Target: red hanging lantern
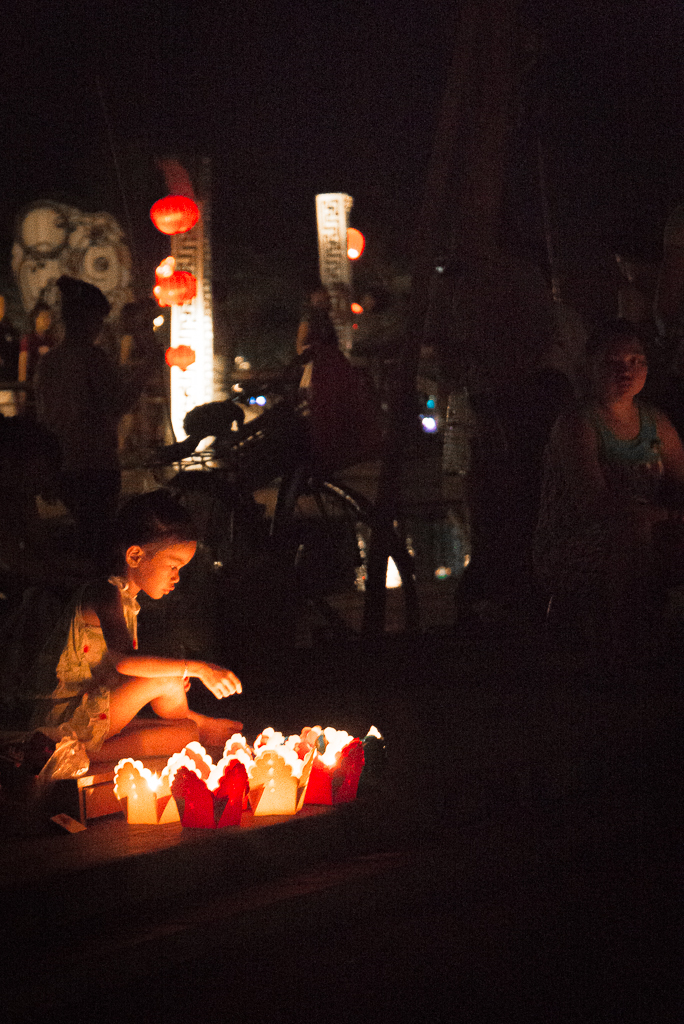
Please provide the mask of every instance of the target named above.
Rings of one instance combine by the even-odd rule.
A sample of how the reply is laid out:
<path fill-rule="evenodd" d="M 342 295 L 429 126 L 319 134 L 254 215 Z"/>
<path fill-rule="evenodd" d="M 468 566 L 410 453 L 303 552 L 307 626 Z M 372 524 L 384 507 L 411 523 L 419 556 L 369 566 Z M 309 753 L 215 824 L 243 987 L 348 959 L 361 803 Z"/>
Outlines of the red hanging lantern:
<path fill-rule="evenodd" d="M 156 228 L 164 234 L 171 235 L 187 232 L 197 223 L 200 213 L 198 206 L 192 199 L 182 195 L 169 195 L 153 204 L 150 210 L 150 216 Z"/>
<path fill-rule="evenodd" d="M 358 259 L 361 255 L 365 246 L 365 239 L 362 233 L 358 230 L 354 228 L 348 228 L 347 233 L 347 254 L 349 259 Z"/>
<path fill-rule="evenodd" d="M 161 280 L 153 289 L 153 293 L 160 307 L 166 306 L 179 305 L 192 301 L 197 292 L 197 280 L 191 273 L 184 271 L 174 271 L 170 276 Z"/>
<path fill-rule="evenodd" d="M 157 283 L 152 292 L 160 306 L 181 305 L 192 300 L 197 292 L 197 281 L 193 274 L 186 271 L 175 271 L 175 258 L 170 256 L 163 260 L 156 269 L 155 274 Z"/>
<path fill-rule="evenodd" d="M 176 366 L 185 371 L 196 359 L 196 353 L 190 346 L 184 345 L 168 348 L 165 353 L 165 361 L 169 367 Z"/>

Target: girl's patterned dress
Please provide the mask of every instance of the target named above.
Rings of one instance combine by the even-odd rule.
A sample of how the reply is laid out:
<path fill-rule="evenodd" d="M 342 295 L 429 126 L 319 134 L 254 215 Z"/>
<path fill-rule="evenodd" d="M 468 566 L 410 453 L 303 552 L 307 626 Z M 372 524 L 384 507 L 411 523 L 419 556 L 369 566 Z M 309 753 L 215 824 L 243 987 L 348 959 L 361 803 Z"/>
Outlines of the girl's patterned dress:
<path fill-rule="evenodd" d="M 26 680 L 24 698 L 31 701 L 32 709 L 28 725 L 30 732 L 39 729 L 54 738 L 72 731 L 90 752 L 98 751 L 109 732 L 109 696 L 120 677 L 109 655 L 101 628 L 85 623 L 82 611 L 88 588 L 87 584 L 78 590 L 43 648 Z M 128 591 L 128 585 L 121 577 L 110 577 L 109 582 L 120 589 L 125 620 L 135 649 L 137 649 L 137 617 L 140 607 L 137 601 Z"/>

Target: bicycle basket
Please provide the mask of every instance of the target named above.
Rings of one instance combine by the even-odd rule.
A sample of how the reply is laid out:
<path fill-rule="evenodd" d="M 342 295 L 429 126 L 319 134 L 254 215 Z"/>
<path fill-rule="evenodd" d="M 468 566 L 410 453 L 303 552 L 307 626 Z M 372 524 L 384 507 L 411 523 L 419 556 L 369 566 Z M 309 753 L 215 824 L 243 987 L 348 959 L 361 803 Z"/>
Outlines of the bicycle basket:
<path fill-rule="evenodd" d="M 236 461 L 239 478 L 251 491 L 265 487 L 275 479 L 283 475 L 309 457 L 309 446 L 307 420 L 302 408 L 293 408 L 288 402 L 281 402 L 268 409 L 240 429 L 237 441 L 231 448 Z"/>

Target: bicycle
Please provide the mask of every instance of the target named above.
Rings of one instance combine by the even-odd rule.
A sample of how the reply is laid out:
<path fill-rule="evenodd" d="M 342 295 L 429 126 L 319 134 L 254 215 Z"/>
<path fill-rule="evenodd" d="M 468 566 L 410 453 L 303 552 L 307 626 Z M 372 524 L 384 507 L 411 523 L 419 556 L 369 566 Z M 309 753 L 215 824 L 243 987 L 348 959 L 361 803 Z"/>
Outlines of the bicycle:
<path fill-rule="evenodd" d="M 359 596 L 365 591 L 368 545 L 376 517 L 372 502 L 333 475 L 317 473 L 311 464 L 306 437 L 306 409 L 286 397 L 270 384 L 274 405 L 246 424 L 242 407 L 232 399 L 193 408 L 185 419 L 186 440 L 157 450 L 147 467 L 156 466 L 156 481 L 171 489 L 192 512 L 200 532 L 199 563 L 220 582 L 235 579 L 236 569 L 267 562 L 284 574 L 283 599 L 295 618 L 305 615 L 318 624 L 318 630 L 329 637 L 361 633 Z M 412 555 L 395 522 L 388 540 L 388 571 L 394 586 L 393 612 L 398 610 L 402 633 L 418 633 L 419 611 Z M 255 498 L 255 493 L 268 487 L 276 494 L 270 516 Z"/>

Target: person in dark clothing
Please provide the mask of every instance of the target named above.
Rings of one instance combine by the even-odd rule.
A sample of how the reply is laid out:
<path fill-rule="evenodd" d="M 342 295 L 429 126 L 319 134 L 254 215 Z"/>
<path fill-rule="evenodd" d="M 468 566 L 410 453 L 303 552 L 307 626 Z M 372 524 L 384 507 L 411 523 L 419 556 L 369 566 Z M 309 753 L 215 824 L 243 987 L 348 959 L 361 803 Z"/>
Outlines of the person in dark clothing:
<path fill-rule="evenodd" d="M 106 549 L 105 539 L 111 511 L 116 508 L 121 486 L 117 430 L 119 419 L 136 401 L 144 378 L 137 382 L 131 381 L 95 342 L 110 307 L 102 291 L 85 282 L 64 276 L 57 281 L 62 297 L 63 342 L 43 356 L 38 366 L 34 379 L 37 419 L 55 435 L 59 443 L 62 463 L 59 490 L 59 496 L 75 519 L 84 555 L 94 557 L 98 551 Z"/>
<path fill-rule="evenodd" d="M 301 355 L 307 347 L 315 351 L 322 348 L 338 348 L 338 341 L 336 331 L 330 315 L 331 301 L 329 293 L 323 285 L 317 285 L 311 292 L 299 325 L 296 342 L 296 349 L 297 355 Z"/>

